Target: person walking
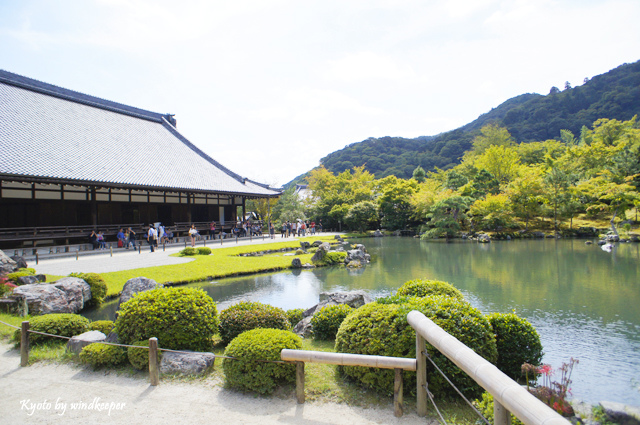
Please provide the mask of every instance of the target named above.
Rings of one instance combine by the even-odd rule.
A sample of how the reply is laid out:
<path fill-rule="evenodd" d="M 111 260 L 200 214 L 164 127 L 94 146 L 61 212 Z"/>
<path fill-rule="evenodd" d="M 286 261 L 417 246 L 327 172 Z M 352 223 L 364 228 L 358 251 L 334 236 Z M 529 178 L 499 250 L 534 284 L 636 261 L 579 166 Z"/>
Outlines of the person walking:
<path fill-rule="evenodd" d="M 150 247 L 150 251 L 153 252 L 155 251 L 155 239 L 157 236 L 157 234 L 153 224 L 150 224 L 149 227 L 147 234 L 147 241 Z"/>
<path fill-rule="evenodd" d="M 190 227 L 189 233 L 191 240 L 191 246 L 194 247 L 195 247 L 195 239 L 198 232 L 195 227 L 195 224 L 192 224 L 191 229 Z"/>
<path fill-rule="evenodd" d="M 275 239 L 275 228 L 273 223 L 270 223 L 269 229 L 270 237 L 271 239 Z"/>
<path fill-rule="evenodd" d="M 127 235 L 126 246 L 127 250 L 129 247 L 129 245 L 132 245 L 134 250 L 136 247 L 136 242 L 135 244 L 136 238 L 136 232 L 131 229 L 133 228 L 129 227 L 127 231 Z"/>

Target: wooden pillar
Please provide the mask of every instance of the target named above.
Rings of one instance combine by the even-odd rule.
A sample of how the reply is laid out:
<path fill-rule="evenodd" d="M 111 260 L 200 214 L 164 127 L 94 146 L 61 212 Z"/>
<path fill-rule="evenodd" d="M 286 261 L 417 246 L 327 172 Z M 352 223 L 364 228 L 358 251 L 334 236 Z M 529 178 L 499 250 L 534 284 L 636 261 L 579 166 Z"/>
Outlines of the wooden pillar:
<path fill-rule="evenodd" d="M 92 224 L 95 230 L 95 228 L 97 228 L 98 223 L 97 210 L 96 187 L 92 187 L 90 188 L 91 194 L 91 202 L 90 200 L 91 208 L 91 214 Z"/>
<path fill-rule="evenodd" d="M 426 343 L 424 338 L 422 338 L 416 331 L 416 365 L 417 387 L 416 391 L 417 405 L 417 412 L 418 416 L 423 417 L 427 415 L 427 391 L 426 387 L 427 383 L 427 376 L 426 357 L 424 354 L 426 351 Z"/>
<path fill-rule="evenodd" d="M 494 398 L 494 425 L 510 425 L 511 421 L 511 415 L 509 411 L 501 404 Z"/>
<path fill-rule="evenodd" d="M 29 340 L 28 336 L 29 326 L 29 321 L 23 321 L 21 328 L 21 342 L 20 346 L 21 356 L 21 364 L 20 362 L 21 367 L 25 367 L 28 365 L 29 355 Z"/>
<path fill-rule="evenodd" d="M 154 337 L 149 339 L 149 364 L 150 386 L 157 386 L 159 383 L 159 376 L 158 353 L 158 339 Z"/>
<path fill-rule="evenodd" d="M 394 383 L 394 417 L 403 417 L 403 386 L 402 369 L 397 368 L 393 370 L 395 371 Z"/>
<path fill-rule="evenodd" d="M 305 400 L 305 374 L 304 370 L 305 366 L 305 363 L 301 361 L 296 361 L 296 396 L 298 404 L 304 404 Z"/>

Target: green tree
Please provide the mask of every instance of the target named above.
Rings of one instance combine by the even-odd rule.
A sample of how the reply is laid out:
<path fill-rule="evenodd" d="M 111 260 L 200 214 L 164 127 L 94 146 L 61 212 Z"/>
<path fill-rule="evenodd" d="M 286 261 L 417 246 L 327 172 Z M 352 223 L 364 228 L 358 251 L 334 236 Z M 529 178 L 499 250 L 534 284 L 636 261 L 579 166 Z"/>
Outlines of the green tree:
<path fill-rule="evenodd" d="M 512 220 L 510 201 L 507 195 L 501 193 L 496 195 L 489 194 L 485 199 L 478 199 L 472 204 L 469 210 L 469 215 L 474 217 L 473 221 L 484 230 L 497 230 L 501 227 L 511 224 Z"/>
<path fill-rule="evenodd" d="M 507 146 L 497 145 L 491 145 L 481 154 L 476 157 L 474 164 L 477 168 L 487 170 L 497 179 L 500 184 L 506 184 L 514 179 L 518 174 L 520 170 L 520 158 L 515 148 Z"/>
<path fill-rule="evenodd" d="M 427 238 L 440 237 L 445 237 L 450 238 L 455 236 L 462 228 L 462 224 L 466 222 L 468 218 L 466 212 L 471 204 L 473 203 L 473 199 L 469 197 L 456 195 L 445 198 L 435 203 L 427 216 L 430 221 L 428 224 L 434 228 L 428 231 L 422 236 Z"/>
<path fill-rule="evenodd" d="M 345 216 L 345 223 L 352 229 L 356 229 L 362 232 L 375 226 L 378 222 L 378 209 L 376 203 L 372 201 L 362 201 L 357 203 L 350 208 Z"/>
<path fill-rule="evenodd" d="M 553 212 L 554 226 L 555 231 L 558 232 L 558 220 L 562 211 L 560 207 L 563 202 L 566 201 L 569 195 L 569 190 L 574 181 L 574 176 L 570 171 L 566 163 L 547 157 L 546 169 L 543 178 L 545 193 L 544 197 L 546 202 L 551 208 Z"/>
<path fill-rule="evenodd" d="M 388 176 L 383 179 L 378 181 L 379 192 L 381 193 L 378 199 L 379 210 L 381 216 L 382 226 L 388 229 L 393 230 L 406 228 L 411 221 L 413 213 L 411 199 L 418 189 L 418 185 L 416 181 L 399 179 L 394 176 Z"/>
<path fill-rule="evenodd" d="M 413 172 L 413 179 L 417 181 L 418 183 L 422 183 L 425 181 L 426 177 L 426 173 L 424 169 L 420 166 L 418 166 Z"/>
<path fill-rule="evenodd" d="M 525 221 L 525 230 L 528 230 L 528 225 L 530 220 L 541 215 L 544 198 L 544 189 L 540 168 L 527 168 L 522 176 L 515 179 L 507 188 L 506 193 L 510 200 L 513 214 L 518 218 Z"/>
<path fill-rule="evenodd" d="M 303 204 L 295 192 L 295 187 L 291 187 L 284 192 L 283 193 L 276 204 L 273 209 L 273 215 L 275 222 L 279 225 L 286 221 L 294 221 L 297 219 L 305 220 L 307 218 L 305 213 Z"/>
<path fill-rule="evenodd" d="M 508 147 L 513 146 L 515 142 L 508 130 L 506 128 L 494 123 L 483 126 L 480 130 L 480 134 L 473 139 L 472 144 L 472 149 L 471 153 L 474 155 L 479 155 L 485 152 L 490 146 L 499 146 Z"/>

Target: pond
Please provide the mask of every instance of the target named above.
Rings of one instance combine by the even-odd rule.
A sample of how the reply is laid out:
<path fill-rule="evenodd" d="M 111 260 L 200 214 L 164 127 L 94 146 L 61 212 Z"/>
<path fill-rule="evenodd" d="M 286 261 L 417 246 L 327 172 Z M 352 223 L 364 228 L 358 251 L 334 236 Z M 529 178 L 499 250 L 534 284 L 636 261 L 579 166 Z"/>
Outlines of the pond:
<path fill-rule="evenodd" d="M 374 297 L 388 295 L 408 280 L 418 278 L 436 279 L 450 282 L 464 293 L 465 298 L 484 313 L 513 311 L 529 320 L 540 333 L 545 353 L 543 361 L 556 368 L 573 357 L 581 361 L 574 369 L 572 391 L 575 398 L 594 403 L 605 400 L 640 406 L 640 244 L 618 244 L 609 254 L 596 245 L 585 245 L 585 240 L 540 240 L 496 241 L 489 244 L 479 244 L 472 242 L 424 242 L 411 238 L 386 237 L 360 240 L 375 260 L 362 270 L 350 271 L 343 267 L 320 268 L 309 271 L 290 271 L 191 284 L 207 291 L 221 309 L 240 300 L 259 301 L 286 309 L 310 307 L 318 302 L 319 293 L 326 291 L 364 290 Z M 106 304 L 100 311 L 88 313 L 93 318 L 112 319 L 117 305 L 117 301 Z"/>

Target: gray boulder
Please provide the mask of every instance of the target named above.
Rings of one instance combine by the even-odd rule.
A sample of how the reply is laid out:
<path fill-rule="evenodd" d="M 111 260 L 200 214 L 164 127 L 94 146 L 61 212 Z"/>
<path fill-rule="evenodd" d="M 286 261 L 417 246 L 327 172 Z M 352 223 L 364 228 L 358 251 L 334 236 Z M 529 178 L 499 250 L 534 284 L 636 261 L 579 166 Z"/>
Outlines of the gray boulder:
<path fill-rule="evenodd" d="M 327 242 L 323 242 L 322 244 L 317 247 L 317 251 L 316 251 L 311 259 L 312 262 L 317 262 L 322 260 L 322 259 L 330 249 L 330 244 Z"/>
<path fill-rule="evenodd" d="M 211 353 L 193 352 L 185 353 L 163 352 L 162 359 L 160 363 L 160 372 L 164 374 L 173 374 L 196 375 L 204 374 L 208 370 L 214 365 L 215 355 Z"/>
<path fill-rule="evenodd" d="M 308 337 L 312 335 L 312 330 L 311 319 L 316 312 L 327 306 L 343 304 L 347 304 L 353 308 L 357 308 L 368 303 L 373 302 L 373 299 L 367 295 L 364 291 L 353 291 L 349 292 L 342 292 L 330 293 L 324 292 L 319 295 L 319 303 L 303 312 L 303 319 L 294 326 L 293 332 L 303 337 Z"/>
<path fill-rule="evenodd" d="M 316 242 L 315 240 L 312 244 L 313 247 L 319 247 L 323 242 L 318 240 Z"/>
<path fill-rule="evenodd" d="M 375 237 L 383 237 L 384 235 L 380 230 L 376 230 L 373 235 Z"/>
<path fill-rule="evenodd" d="M 479 234 L 477 238 L 477 241 L 480 243 L 490 243 L 491 241 L 491 239 L 489 235 L 487 234 Z"/>
<path fill-rule="evenodd" d="M 35 275 L 33 276 L 22 276 L 17 279 L 19 287 L 20 286 L 32 284 L 35 284 L 46 281 L 46 276 L 44 275 Z"/>
<path fill-rule="evenodd" d="M 149 279 L 145 277 L 138 277 L 130 279 L 126 282 L 122 290 L 119 300 L 118 307 L 117 309 L 119 310 L 121 305 L 133 297 L 135 294 L 157 288 L 162 287 L 162 285 L 157 283 L 155 280 Z"/>
<path fill-rule="evenodd" d="M 312 245 L 308 242 L 304 241 L 300 241 L 301 248 L 304 250 L 307 250 Z"/>
<path fill-rule="evenodd" d="M 0 249 L 0 275 L 11 273 L 15 271 L 19 268 L 16 262 L 8 256 Z"/>
<path fill-rule="evenodd" d="M 21 296 L 25 298 L 27 305 L 29 314 L 75 313 L 83 309 L 86 304 L 91 298 L 91 291 L 90 287 L 84 280 L 73 277 L 66 277 L 50 284 L 42 283 L 30 284 L 16 287 L 10 297 Z"/>
<path fill-rule="evenodd" d="M 599 403 L 608 419 L 615 424 L 626 425 L 640 425 L 640 407 L 630 406 L 615 402 L 603 401 Z"/>
<path fill-rule="evenodd" d="M 18 268 L 28 268 L 27 262 L 26 261 L 23 257 L 19 256 L 11 256 L 10 258 L 15 261 Z"/>
<path fill-rule="evenodd" d="M 299 258 L 295 258 L 292 260 L 291 267 L 297 269 L 302 268 L 302 264 L 300 259 Z"/>
<path fill-rule="evenodd" d="M 105 334 L 99 331 L 90 331 L 79 335 L 73 336 L 68 342 L 66 347 L 66 351 L 75 354 L 79 354 L 82 349 L 86 346 L 92 343 L 99 342 L 104 342 L 106 338 Z"/>
<path fill-rule="evenodd" d="M 349 264 L 356 261 L 360 263 L 361 264 L 366 264 L 367 262 L 367 258 L 365 257 L 369 254 L 367 254 L 362 250 L 358 249 L 354 249 L 347 252 L 347 256 L 345 260 L 345 263 Z"/>

